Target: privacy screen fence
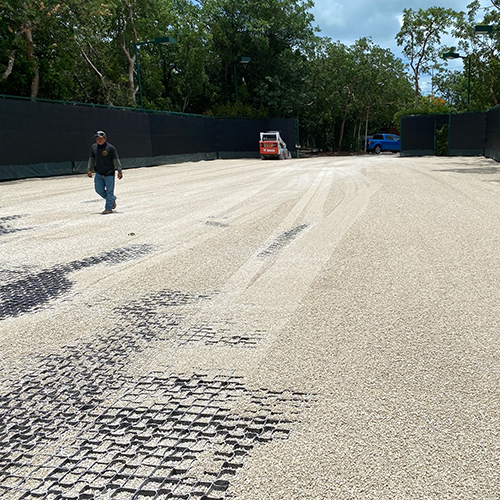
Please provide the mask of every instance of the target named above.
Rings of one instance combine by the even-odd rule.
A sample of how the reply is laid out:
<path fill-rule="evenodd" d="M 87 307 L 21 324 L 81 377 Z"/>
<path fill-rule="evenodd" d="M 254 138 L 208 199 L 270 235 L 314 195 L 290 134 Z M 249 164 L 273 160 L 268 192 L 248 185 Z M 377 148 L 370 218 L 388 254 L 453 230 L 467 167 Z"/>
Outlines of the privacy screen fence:
<path fill-rule="evenodd" d="M 482 155 L 500 161 L 500 106 L 497 106 L 486 112 L 455 114 L 421 115 L 404 116 L 401 120 L 401 156 L 445 155 L 454 156 L 473 156 Z"/>
<path fill-rule="evenodd" d="M 85 172 L 91 144 L 95 142 L 94 133 L 98 130 L 106 131 L 109 142 L 117 147 L 123 167 L 126 168 L 222 158 L 259 157 L 259 132 L 279 129 L 292 155 L 296 155 L 298 125 L 296 119 L 237 119 L 159 112 L 149 112 L 127 108 L 111 108 L 15 99 L 3 97 L 0 101 L 0 180 L 59 175 Z"/>

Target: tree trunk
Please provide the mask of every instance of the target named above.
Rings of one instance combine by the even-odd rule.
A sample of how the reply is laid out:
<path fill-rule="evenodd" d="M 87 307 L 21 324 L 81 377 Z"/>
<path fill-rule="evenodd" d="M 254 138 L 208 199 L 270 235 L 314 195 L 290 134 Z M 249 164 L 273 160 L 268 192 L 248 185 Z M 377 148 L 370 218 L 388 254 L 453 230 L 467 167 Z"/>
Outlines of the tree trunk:
<path fill-rule="evenodd" d="M 335 150 L 335 118 L 333 115 L 332 120 L 332 147 L 331 149 L 333 153 Z"/>
<path fill-rule="evenodd" d="M 349 89 L 348 93 L 344 107 L 344 115 L 342 119 L 340 130 L 339 140 L 338 147 L 338 152 L 340 152 L 343 140 L 343 139 L 345 124 L 347 116 L 347 112 L 351 94 L 351 90 Z"/>
<path fill-rule="evenodd" d="M 418 106 L 418 102 L 419 86 L 418 77 L 418 73 L 416 72 L 414 77 L 415 89 L 415 93 L 414 108 L 416 109 Z"/>
<path fill-rule="evenodd" d="M 343 140 L 344 130 L 348 112 L 348 108 L 353 92 L 353 90 L 356 84 L 360 77 L 356 76 L 352 82 L 350 88 L 349 86 L 348 91 L 346 99 L 344 106 L 344 115 L 341 124 L 341 129 L 340 133 L 339 140 L 338 152 L 340 152 Z"/>
<path fill-rule="evenodd" d="M 31 65 L 34 75 L 31 84 L 31 98 L 35 100 L 38 94 L 40 77 L 38 65 L 36 59 L 34 55 L 34 45 L 31 26 L 30 24 L 26 24 L 24 28 L 24 34 L 27 41 L 27 47 L 26 51 L 27 57 Z"/>
<path fill-rule="evenodd" d="M 104 81 L 103 83 L 104 78 L 102 74 L 93 63 L 87 55 L 84 50 L 80 48 L 80 52 L 87 63 L 92 70 L 98 77 L 102 85 L 104 83 Z"/>
<path fill-rule="evenodd" d="M 136 61 L 135 53 L 131 56 L 125 44 L 124 39 L 120 39 L 120 46 L 127 60 L 128 66 L 128 86 L 132 101 L 135 105 L 136 99 L 136 95 L 138 90 L 138 86 L 136 87 L 134 83 L 134 72 Z"/>
<path fill-rule="evenodd" d="M 6 69 L 0 78 L 0 82 L 5 80 L 9 77 L 12 72 L 15 60 L 15 57 L 16 49 L 12 49 L 12 50 L 9 56 L 7 65 Z"/>
<path fill-rule="evenodd" d="M 36 58 L 34 54 L 34 46 L 31 21 L 27 20 L 24 24 L 22 28 L 22 32 L 25 37 L 27 42 L 26 51 L 27 58 L 31 65 L 34 75 L 31 84 L 31 98 L 36 100 L 38 93 L 40 77 L 39 74 L 39 70 Z M 25 11 L 28 11 L 28 5 L 25 3 L 23 3 L 23 7 Z"/>
<path fill-rule="evenodd" d="M 15 36 L 14 41 L 13 43 L 14 47 L 11 51 L 9 56 L 7 66 L 3 74 L 0 78 L 0 82 L 5 80 L 9 77 L 12 72 L 15 61 L 16 51 L 15 45 L 19 37 L 22 33 L 22 31 L 18 31 Z"/>
<path fill-rule="evenodd" d="M 340 130 L 339 140 L 338 153 L 339 151 L 340 153 L 343 140 L 344 130 L 346 120 L 346 116 L 344 116 L 341 123 Z"/>
<path fill-rule="evenodd" d="M 496 94 L 493 87 L 494 82 L 492 79 L 491 84 L 489 90 L 490 94 L 495 106 L 498 105 L 498 100 L 496 96 Z"/>
<path fill-rule="evenodd" d="M 137 85 L 137 88 L 134 83 L 134 72 L 136 61 L 136 57 L 135 53 L 131 56 L 126 44 L 124 35 L 119 38 L 119 45 L 127 60 L 128 64 L 128 85 L 131 99 L 134 104 L 136 103 L 136 95 L 139 89 Z M 130 21 L 132 31 L 133 39 L 133 43 L 136 44 L 138 40 L 137 31 L 136 31 L 133 19 L 133 7 L 131 3 L 125 3 L 128 10 L 128 16 L 127 16 Z M 122 36 L 124 31 L 125 32 L 127 24 L 127 20 L 124 15 L 123 20 L 123 29 Z"/>
<path fill-rule="evenodd" d="M 182 112 L 184 113 L 185 112 L 190 100 L 189 96 L 185 96 L 183 104 Z"/>
<path fill-rule="evenodd" d="M 365 154 L 367 150 L 367 144 L 368 126 L 369 120 L 370 106 L 367 107 L 365 126 L 365 134 L 364 149 Z"/>

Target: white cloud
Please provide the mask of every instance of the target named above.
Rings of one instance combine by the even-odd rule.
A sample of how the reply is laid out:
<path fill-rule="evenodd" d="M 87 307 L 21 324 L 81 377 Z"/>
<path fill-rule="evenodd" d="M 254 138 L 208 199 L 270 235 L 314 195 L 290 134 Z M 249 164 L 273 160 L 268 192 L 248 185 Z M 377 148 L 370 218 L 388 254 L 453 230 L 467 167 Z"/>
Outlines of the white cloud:
<path fill-rule="evenodd" d="M 315 17 L 315 22 L 321 29 L 320 36 L 326 36 L 336 41 L 338 40 L 348 45 L 363 37 L 371 37 L 377 45 L 391 50 L 398 56 L 399 51 L 394 38 L 402 25 L 403 8 L 410 8 L 417 11 L 420 7 L 424 9 L 437 5 L 457 10 L 467 11 L 467 6 L 471 0 L 386 0 L 378 3 L 371 0 L 351 0 L 347 1 L 315 0 L 315 7 L 311 10 Z M 483 6 L 490 5 L 489 0 L 482 0 Z"/>
<path fill-rule="evenodd" d="M 321 28 L 320 36 L 324 36 L 348 45 L 363 37 L 371 37 L 374 43 L 383 48 L 391 50 L 395 56 L 401 58 L 404 62 L 408 62 L 402 55 L 396 43 L 395 36 L 402 26 L 403 16 L 403 9 L 410 8 L 414 10 L 425 9 L 436 5 L 460 11 L 467 12 L 467 6 L 472 0 L 386 0 L 378 3 L 371 0 L 345 0 L 341 1 L 321 0 L 315 0 L 315 7 L 311 10 L 315 17 L 315 24 Z M 424 93 L 432 93 L 431 75 L 421 75 L 421 88 Z M 450 69 L 461 69 L 463 64 L 462 60 L 449 62 Z M 451 45 L 456 42 L 449 36 L 444 38 L 442 42 Z M 492 5 L 489 0 L 480 0 L 483 7 Z"/>
<path fill-rule="evenodd" d="M 347 15 L 345 6 L 337 2 L 317 2 L 316 7 L 312 10 L 318 20 L 320 17 L 322 21 L 322 28 L 340 26 L 345 22 L 344 19 L 346 19 Z"/>

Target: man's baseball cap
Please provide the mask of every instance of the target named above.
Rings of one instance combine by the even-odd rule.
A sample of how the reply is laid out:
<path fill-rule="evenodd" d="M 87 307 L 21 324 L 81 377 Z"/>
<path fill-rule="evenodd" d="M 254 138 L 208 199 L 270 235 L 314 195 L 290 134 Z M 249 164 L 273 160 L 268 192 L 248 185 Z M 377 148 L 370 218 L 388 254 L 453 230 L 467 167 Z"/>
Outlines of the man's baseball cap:
<path fill-rule="evenodd" d="M 95 133 L 95 137 L 106 137 L 106 133 L 103 131 L 98 131 Z"/>

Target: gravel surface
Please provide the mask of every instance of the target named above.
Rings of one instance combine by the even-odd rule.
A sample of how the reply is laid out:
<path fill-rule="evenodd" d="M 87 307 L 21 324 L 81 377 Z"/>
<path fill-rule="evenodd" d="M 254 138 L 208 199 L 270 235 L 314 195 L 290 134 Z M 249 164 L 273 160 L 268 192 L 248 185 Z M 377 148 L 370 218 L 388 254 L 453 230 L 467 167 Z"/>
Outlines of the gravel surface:
<path fill-rule="evenodd" d="M 0 499 L 187 499 L 191 500 L 498 499 L 500 476 L 499 398 L 500 166 L 485 158 L 405 158 L 385 154 L 353 157 L 324 157 L 284 161 L 224 160 L 128 170 L 117 184 L 117 211 L 102 217 L 103 204 L 86 175 L 0 182 Z"/>

